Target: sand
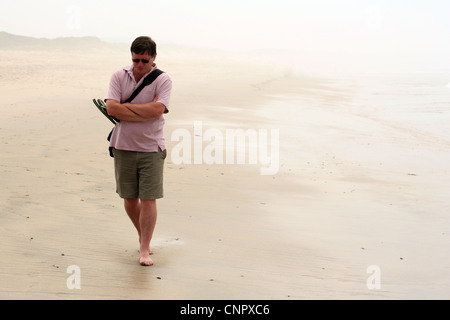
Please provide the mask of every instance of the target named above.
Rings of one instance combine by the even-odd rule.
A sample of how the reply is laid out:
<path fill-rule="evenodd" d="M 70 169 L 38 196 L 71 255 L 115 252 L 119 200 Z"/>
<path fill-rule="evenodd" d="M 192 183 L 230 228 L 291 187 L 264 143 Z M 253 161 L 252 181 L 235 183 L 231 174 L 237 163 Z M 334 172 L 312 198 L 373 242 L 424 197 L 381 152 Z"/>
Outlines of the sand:
<path fill-rule="evenodd" d="M 152 244 L 154 267 L 139 266 L 137 236 L 115 191 L 112 159 L 108 155 L 106 138 L 112 124 L 96 110 L 90 99 L 105 97 L 110 76 L 115 69 L 130 64 L 126 45 L 122 51 L 108 48 L 82 51 L 2 50 L 0 72 L 1 119 L 0 194 L 0 299 L 252 299 L 275 300 L 330 299 L 450 299 L 450 228 L 448 197 L 450 189 L 450 139 L 413 126 L 407 121 L 394 121 L 367 101 L 362 105 L 352 105 L 363 85 L 345 76 L 335 79 L 302 74 L 278 67 L 277 62 L 236 54 L 169 46 L 160 47 L 157 65 L 172 76 L 174 84 L 170 113 L 166 117 L 165 133 L 168 149 L 165 171 L 165 198 L 158 201 L 158 220 Z M 190 133 L 192 139 L 201 139 L 205 132 L 226 134 L 228 129 L 247 129 L 269 133 L 279 132 L 279 165 L 275 174 L 261 175 L 262 163 L 207 164 L 177 163 L 173 151 L 180 142 L 171 140 L 174 132 Z M 196 123 L 202 123 L 202 131 L 193 131 Z M 211 142 L 203 141 L 203 149 Z"/>

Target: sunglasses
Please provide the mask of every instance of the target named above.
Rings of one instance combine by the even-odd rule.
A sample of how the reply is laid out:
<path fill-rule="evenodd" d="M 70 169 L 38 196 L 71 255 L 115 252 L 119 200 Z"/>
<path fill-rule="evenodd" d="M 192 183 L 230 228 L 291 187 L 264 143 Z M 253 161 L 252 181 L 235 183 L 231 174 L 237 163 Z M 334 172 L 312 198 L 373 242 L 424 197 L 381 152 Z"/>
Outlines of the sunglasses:
<path fill-rule="evenodd" d="M 133 59 L 131 60 L 135 63 L 139 63 L 141 60 L 143 64 L 146 64 L 150 62 L 150 60 L 146 59 Z"/>

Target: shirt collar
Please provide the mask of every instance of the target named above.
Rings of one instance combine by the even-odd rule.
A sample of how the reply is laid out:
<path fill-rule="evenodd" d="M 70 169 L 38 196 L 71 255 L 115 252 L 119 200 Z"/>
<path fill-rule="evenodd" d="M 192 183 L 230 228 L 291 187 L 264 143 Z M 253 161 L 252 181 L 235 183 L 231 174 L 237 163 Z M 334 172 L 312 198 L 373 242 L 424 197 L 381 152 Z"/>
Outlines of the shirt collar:
<path fill-rule="evenodd" d="M 128 74 L 131 78 L 135 80 L 133 73 L 133 65 L 129 65 L 131 66 L 124 67 L 123 70 L 128 73 Z M 158 68 L 154 62 L 152 68 L 147 74 L 145 74 L 139 82 L 140 84 L 146 76 L 156 69 Z"/>

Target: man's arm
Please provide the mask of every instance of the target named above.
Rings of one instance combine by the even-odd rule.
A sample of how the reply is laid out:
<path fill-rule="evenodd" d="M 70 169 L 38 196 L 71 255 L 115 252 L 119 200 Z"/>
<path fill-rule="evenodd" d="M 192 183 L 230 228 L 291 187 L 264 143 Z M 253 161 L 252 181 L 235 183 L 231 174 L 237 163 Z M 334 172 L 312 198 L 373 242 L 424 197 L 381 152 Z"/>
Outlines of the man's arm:
<path fill-rule="evenodd" d="M 159 97 L 155 97 L 155 98 L 152 102 L 141 104 L 126 103 L 122 104 L 116 100 L 108 99 L 106 102 L 106 107 L 108 114 L 117 118 L 121 120 L 138 122 L 142 122 L 150 120 L 157 118 L 163 114 L 165 107 L 163 104 L 156 102 Z"/>
<path fill-rule="evenodd" d="M 142 104 L 126 103 L 123 105 L 126 107 L 131 111 L 145 119 L 149 120 L 153 119 L 158 118 L 163 114 L 166 109 L 166 108 L 163 103 L 157 102 L 158 97 L 156 96 L 154 100 L 151 102 Z"/>

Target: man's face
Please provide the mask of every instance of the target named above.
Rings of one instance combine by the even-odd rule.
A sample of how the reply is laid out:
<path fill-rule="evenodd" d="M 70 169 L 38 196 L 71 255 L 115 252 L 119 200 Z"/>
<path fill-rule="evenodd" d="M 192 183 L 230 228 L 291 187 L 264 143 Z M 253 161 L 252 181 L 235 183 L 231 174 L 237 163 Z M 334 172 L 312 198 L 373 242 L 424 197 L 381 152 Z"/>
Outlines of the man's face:
<path fill-rule="evenodd" d="M 133 71 L 141 75 L 143 75 L 149 72 L 152 68 L 156 55 L 152 57 L 147 53 L 141 54 L 137 54 L 133 52 L 132 51 Z"/>

